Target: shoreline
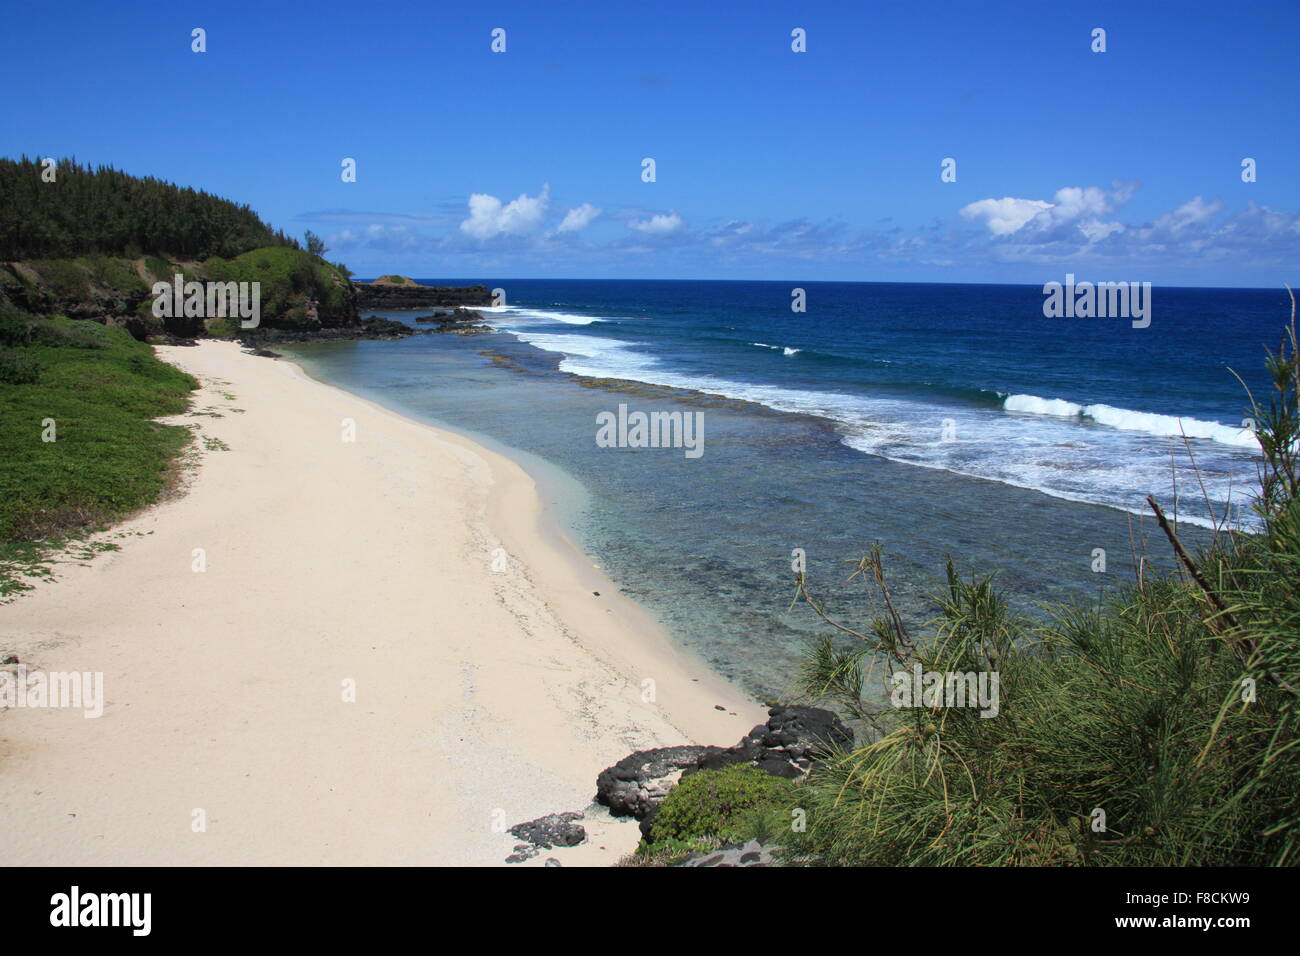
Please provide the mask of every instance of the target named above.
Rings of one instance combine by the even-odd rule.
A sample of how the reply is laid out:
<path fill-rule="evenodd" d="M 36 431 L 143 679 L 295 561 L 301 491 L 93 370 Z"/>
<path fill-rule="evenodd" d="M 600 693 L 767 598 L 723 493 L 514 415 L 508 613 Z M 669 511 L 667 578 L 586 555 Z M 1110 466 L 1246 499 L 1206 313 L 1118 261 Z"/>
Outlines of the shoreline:
<path fill-rule="evenodd" d="M 428 864 L 501 865 L 517 839 L 499 830 L 552 812 L 589 810 L 597 773 L 637 749 L 691 742 L 730 742 L 763 720 L 763 709 L 674 642 L 649 613 L 629 599 L 550 521 L 534 479 L 518 462 L 453 432 L 421 423 L 309 376 L 297 363 L 247 356 L 234 344 L 207 341 L 195 347 L 159 347 L 158 356 L 201 379 L 188 414 L 172 421 L 201 422 L 202 465 L 189 476 L 186 491 L 111 529 L 125 544 L 85 566 L 63 565 L 56 583 L 43 584 L 4 609 L 11 650 L 33 670 L 104 672 L 106 705 L 98 720 L 70 710 L 8 710 L 0 719 L 0 798 L 14 831 L 6 864 Z M 566 865 L 612 864 L 637 844 L 636 823 L 588 812 L 588 843 L 549 852 Z M 509 555 L 505 574 L 491 571 L 491 553 L 499 546 Z M 355 421 L 356 442 L 340 440 L 343 418 Z M 206 571 L 192 571 L 194 547 L 204 547 Z M 356 702 L 341 700 L 341 681 L 354 681 Z M 641 699 L 646 678 L 654 680 L 655 702 Z"/>

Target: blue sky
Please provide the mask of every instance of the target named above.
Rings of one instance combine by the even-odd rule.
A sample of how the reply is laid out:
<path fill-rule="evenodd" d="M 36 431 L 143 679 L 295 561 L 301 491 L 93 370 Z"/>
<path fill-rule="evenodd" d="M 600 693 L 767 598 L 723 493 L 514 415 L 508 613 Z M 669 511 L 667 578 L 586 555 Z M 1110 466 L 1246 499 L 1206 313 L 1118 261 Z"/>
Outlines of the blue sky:
<path fill-rule="evenodd" d="M 275 226 L 298 235 L 311 228 L 360 276 L 731 278 L 1045 282 L 1072 272 L 1083 278 L 1180 284 L 1273 286 L 1300 280 L 1300 137 L 1296 136 L 1300 61 L 1300 3 L 1234 5 L 1207 2 L 805 3 L 284 3 L 264 2 L 12 5 L 0 43 L 6 101 L 0 148 L 3 155 L 68 155 L 209 190 L 250 205 Z M 207 53 L 190 51 L 193 27 L 207 30 Z M 940 163 L 957 159 L 957 182 L 940 182 Z M 807 30 L 807 53 L 791 51 L 792 29 Z M 506 53 L 491 52 L 491 30 L 506 29 Z M 1258 162 L 1257 182 L 1240 180 L 1245 156 Z M 357 161 L 357 182 L 340 181 L 345 156 Z M 1096 27 L 1106 29 L 1106 53 L 1090 51 Z M 657 182 L 641 181 L 645 157 L 655 159 Z"/>

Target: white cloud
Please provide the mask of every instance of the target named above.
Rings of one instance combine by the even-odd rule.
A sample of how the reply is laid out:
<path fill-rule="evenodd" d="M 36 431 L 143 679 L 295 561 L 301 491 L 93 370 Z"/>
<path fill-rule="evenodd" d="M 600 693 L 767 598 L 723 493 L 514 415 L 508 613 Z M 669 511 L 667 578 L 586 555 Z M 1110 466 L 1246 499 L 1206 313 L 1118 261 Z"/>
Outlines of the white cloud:
<path fill-rule="evenodd" d="M 587 227 L 600 214 L 601 210 L 589 203 L 584 202 L 581 206 L 569 209 L 563 220 L 556 229 L 557 233 L 577 232 Z"/>
<path fill-rule="evenodd" d="M 582 252 L 584 269 L 589 261 L 616 262 L 623 256 L 674 256 L 682 263 L 742 264 L 748 270 L 761 258 L 788 265 L 803 262 L 873 262 L 881 265 L 966 267 L 991 261 L 1009 269 L 1049 263 L 1053 274 L 1086 264 L 1097 276 L 1120 275 L 1128 268 L 1185 270 L 1229 263 L 1242 270 L 1284 269 L 1300 259 L 1300 214 L 1253 204 L 1235 214 L 1223 200 L 1194 196 L 1144 221 L 1125 217 L 1122 207 L 1136 193 L 1138 183 L 1065 187 L 1048 194 L 1049 198 L 987 198 L 960 208 L 960 215 L 908 230 L 884 220 L 869 230 L 836 220 L 685 220 L 678 211 L 610 210 L 628 231 L 604 244 L 572 241 L 587 234 L 604 211 L 588 202 L 572 206 L 552 202 L 547 185 L 534 198 L 525 194 L 508 203 L 480 193 L 471 198 L 468 218 L 459 202 L 445 211 L 446 232 L 426 236 L 418 216 L 351 213 L 337 221 L 342 230 L 326 239 L 345 259 L 367 256 L 374 273 L 398 271 L 400 263 L 431 255 L 459 255 L 466 275 L 525 268 L 518 262 L 571 264 Z M 509 260 L 499 258 L 504 251 L 524 259 Z"/>
<path fill-rule="evenodd" d="M 530 197 L 524 194 L 504 205 L 501 200 L 488 194 L 472 194 L 468 202 L 469 216 L 460 223 L 460 230 L 473 238 L 482 240 L 501 235 L 520 235 L 535 231 L 541 224 L 549 203 L 549 184 L 545 184 L 537 197 Z"/>
<path fill-rule="evenodd" d="M 1267 206 L 1258 206 L 1252 201 L 1245 210 L 1233 217 L 1222 229 L 1222 234 L 1237 237 L 1248 237 L 1262 241 L 1275 239 L 1292 240 L 1300 237 L 1300 213 L 1291 213 L 1272 209 Z"/>
<path fill-rule="evenodd" d="M 1125 230 L 1124 225 L 1118 222 L 1105 222 L 1093 219 L 1079 224 L 1079 229 L 1090 243 L 1099 242 L 1111 235 Z"/>
<path fill-rule="evenodd" d="M 961 209 L 960 213 L 964 218 L 983 222 L 994 235 L 1008 235 L 1016 232 L 1044 211 L 1052 208 L 1052 204 L 1045 201 L 1005 197 L 1001 199 L 984 199 L 969 204 Z"/>
<path fill-rule="evenodd" d="M 1190 226 L 1202 224 L 1206 222 L 1223 209 L 1223 202 L 1217 199 L 1207 203 L 1199 195 L 1184 203 L 1175 210 L 1160 217 L 1155 224 L 1156 228 L 1166 230 L 1172 233 L 1177 233 Z"/>
<path fill-rule="evenodd" d="M 1050 205 L 1050 218 L 1057 222 L 1070 222 L 1086 216 L 1094 218 L 1103 214 L 1110 210 L 1106 192 L 1098 187 L 1065 187 L 1058 190 L 1054 197 L 1055 202 Z"/>
<path fill-rule="evenodd" d="M 646 220 L 633 220 L 628 223 L 629 227 L 640 232 L 651 235 L 664 235 L 674 232 L 683 225 L 683 219 L 674 211 L 669 214 L 657 214 Z"/>
<path fill-rule="evenodd" d="M 962 208 L 959 213 L 966 219 L 983 222 L 994 236 L 1008 236 L 1021 233 L 1020 239 L 1032 234 L 1039 237 L 1064 238 L 1063 230 L 1078 231 L 1090 242 L 1096 242 L 1125 229 L 1121 223 L 1100 218 L 1128 201 L 1137 189 L 1137 183 L 1117 183 L 1111 192 L 1095 186 L 1083 187 L 1068 186 L 1057 190 L 1052 201 L 1009 197 L 979 200 Z"/>
<path fill-rule="evenodd" d="M 392 225 L 380 223 L 372 223 L 355 229 L 347 228 L 327 237 L 326 241 L 331 246 L 337 246 L 341 249 L 368 247 L 392 252 L 417 249 L 428 246 L 431 242 L 429 238 L 402 224 Z"/>

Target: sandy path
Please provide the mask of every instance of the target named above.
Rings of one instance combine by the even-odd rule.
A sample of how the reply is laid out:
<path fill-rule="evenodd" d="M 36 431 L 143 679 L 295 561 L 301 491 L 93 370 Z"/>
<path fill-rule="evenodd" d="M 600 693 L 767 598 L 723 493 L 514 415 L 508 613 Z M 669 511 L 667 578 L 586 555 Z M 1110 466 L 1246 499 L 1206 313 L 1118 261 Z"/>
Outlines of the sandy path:
<path fill-rule="evenodd" d="M 11 709 L 0 715 L 0 810 L 6 823 L 5 864 L 500 864 L 516 840 L 499 828 L 555 811 L 587 809 L 598 771 L 634 749 L 693 741 L 730 744 L 763 718 L 762 710 L 673 646 L 643 611 L 625 599 L 574 548 L 540 531 L 541 508 L 533 481 L 517 464 L 455 435 L 416 423 L 310 379 L 289 362 L 250 357 L 227 343 L 206 342 L 195 348 L 159 348 L 159 355 L 202 379 L 192 410 L 216 409 L 223 417 L 181 416 L 230 448 L 203 451 L 186 493 L 119 527 L 122 549 L 61 570 L 60 580 L 0 609 L 0 649 L 43 671 L 103 671 L 107 704 L 98 720 L 69 709 Z M 547 853 L 567 864 L 612 862 L 637 842 L 635 824 L 591 819 L 587 846 Z M 505 574 L 490 570 L 496 546 L 509 555 Z M 355 442 L 342 441 L 342 420 L 355 420 Z M 192 570 L 195 548 L 205 549 L 206 572 Z M 655 701 L 642 702 L 645 679 L 655 681 Z M 347 680 L 355 682 L 355 703 L 343 700 Z M 195 832 L 196 810 L 206 817 L 206 830 Z"/>

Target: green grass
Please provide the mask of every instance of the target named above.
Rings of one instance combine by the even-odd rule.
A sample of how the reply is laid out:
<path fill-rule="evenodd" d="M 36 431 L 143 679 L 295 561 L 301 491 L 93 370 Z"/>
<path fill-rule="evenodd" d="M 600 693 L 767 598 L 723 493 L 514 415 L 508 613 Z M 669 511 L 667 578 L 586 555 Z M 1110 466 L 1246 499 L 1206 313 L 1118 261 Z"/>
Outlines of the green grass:
<path fill-rule="evenodd" d="M 53 294 L 63 299 L 74 300 L 86 297 L 89 293 L 90 274 L 83 262 L 69 259 L 51 259 L 47 260 L 34 260 L 25 264 L 36 272 Z"/>
<path fill-rule="evenodd" d="M 40 364 L 23 350 L 5 347 L 0 347 L 0 384 L 12 384 L 17 385 L 32 384 L 39 380 L 41 369 Z"/>
<path fill-rule="evenodd" d="M 241 334 L 240 319 L 223 317 L 207 320 L 207 332 L 209 336 L 222 339 L 232 339 Z"/>
<path fill-rule="evenodd" d="M 89 322 L 58 318 L 30 321 L 33 343 L 9 350 L 40 367 L 34 381 L 0 382 L 0 546 L 12 547 L 35 541 L 58 539 L 104 525 L 156 500 L 166 485 L 169 466 L 192 436 L 186 428 L 159 424 L 151 419 L 180 413 L 186 410 L 188 393 L 198 385 L 193 378 L 154 358 L 151 347 L 135 341 L 128 333 Z M 55 441 L 45 441 L 52 419 Z"/>
<path fill-rule="evenodd" d="M 715 837 L 700 837 L 689 839 L 665 839 L 652 843 L 642 840 L 635 851 L 618 861 L 617 866 L 630 867 L 667 867 L 679 864 L 693 856 L 709 853 L 719 849 L 724 845 Z"/>
<path fill-rule="evenodd" d="M 104 256 L 95 256 L 76 259 L 77 264 L 84 266 L 91 276 L 114 290 L 127 293 L 145 293 L 149 288 L 136 271 L 131 260 Z"/>
<path fill-rule="evenodd" d="M 180 266 L 175 266 L 165 260 L 155 256 L 150 256 L 145 258 L 143 263 L 145 271 L 151 278 L 150 286 L 155 282 L 174 282 L 174 276 L 178 273 L 184 274 L 184 270 Z"/>

